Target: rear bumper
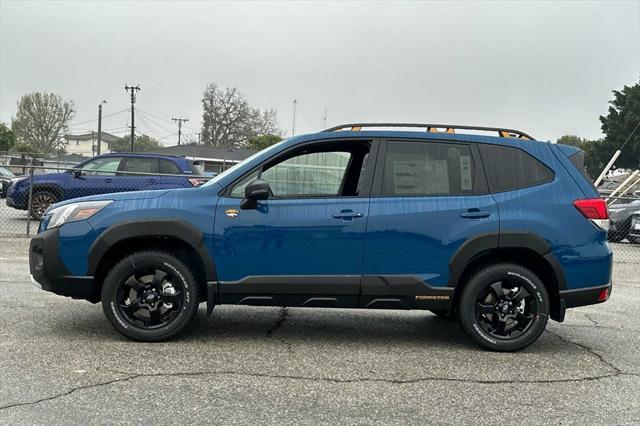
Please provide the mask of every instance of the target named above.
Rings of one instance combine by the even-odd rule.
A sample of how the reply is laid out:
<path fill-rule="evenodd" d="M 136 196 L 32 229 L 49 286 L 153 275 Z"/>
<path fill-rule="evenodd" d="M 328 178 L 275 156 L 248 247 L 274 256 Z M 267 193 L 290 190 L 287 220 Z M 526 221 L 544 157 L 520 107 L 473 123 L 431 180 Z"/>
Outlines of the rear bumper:
<path fill-rule="evenodd" d="M 570 308 L 601 303 L 607 301 L 610 296 L 612 288 L 612 283 L 604 286 L 592 287 L 577 289 L 560 291 L 560 295 L 561 303 L 563 303 L 565 308 Z"/>
<path fill-rule="evenodd" d="M 59 256 L 58 248 L 59 246 L 59 229 L 56 228 L 42 232 L 31 239 L 29 253 L 29 263 L 32 282 L 44 290 L 63 296 L 92 301 L 95 301 L 93 278 L 92 276 L 78 276 L 70 275 Z"/>

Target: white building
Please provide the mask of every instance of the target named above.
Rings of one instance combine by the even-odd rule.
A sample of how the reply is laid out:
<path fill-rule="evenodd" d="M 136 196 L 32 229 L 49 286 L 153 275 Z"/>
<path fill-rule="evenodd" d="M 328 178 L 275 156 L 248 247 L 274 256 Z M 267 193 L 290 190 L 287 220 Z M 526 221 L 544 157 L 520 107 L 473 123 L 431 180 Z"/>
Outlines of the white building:
<path fill-rule="evenodd" d="M 65 140 L 67 140 L 67 145 L 65 148 L 66 152 L 70 154 L 76 154 L 91 157 L 97 154 L 97 132 L 92 132 L 74 135 L 69 134 L 64 136 Z M 110 144 L 120 139 L 120 138 L 111 134 L 102 131 L 101 140 L 101 147 L 100 154 L 110 153 Z"/>

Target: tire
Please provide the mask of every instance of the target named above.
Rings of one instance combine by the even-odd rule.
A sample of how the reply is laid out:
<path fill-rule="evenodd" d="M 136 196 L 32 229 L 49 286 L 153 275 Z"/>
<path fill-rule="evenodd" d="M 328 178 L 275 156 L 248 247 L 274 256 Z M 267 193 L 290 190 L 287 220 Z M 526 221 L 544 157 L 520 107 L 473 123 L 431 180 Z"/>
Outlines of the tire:
<path fill-rule="evenodd" d="M 190 268 L 183 262 L 171 254 L 161 251 L 143 251 L 129 255 L 116 264 L 106 277 L 101 293 L 103 312 L 113 327 L 122 335 L 133 340 L 151 342 L 166 340 L 174 336 L 187 326 L 196 314 L 200 300 L 199 287 Z"/>
<path fill-rule="evenodd" d="M 31 217 L 36 220 L 40 220 L 49 206 L 59 201 L 59 197 L 51 191 L 45 190 L 36 190 L 32 195 L 33 199 L 32 200 L 31 212 L 30 213 Z"/>
<path fill-rule="evenodd" d="M 460 298 L 459 307 L 459 319 L 464 330 L 471 339 L 482 347 L 490 350 L 507 352 L 520 350 L 534 343 L 544 331 L 549 317 L 550 303 L 548 294 L 541 280 L 531 270 L 516 264 L 502 263 L 486 267 L 476 272 L 467 282 Z"/>

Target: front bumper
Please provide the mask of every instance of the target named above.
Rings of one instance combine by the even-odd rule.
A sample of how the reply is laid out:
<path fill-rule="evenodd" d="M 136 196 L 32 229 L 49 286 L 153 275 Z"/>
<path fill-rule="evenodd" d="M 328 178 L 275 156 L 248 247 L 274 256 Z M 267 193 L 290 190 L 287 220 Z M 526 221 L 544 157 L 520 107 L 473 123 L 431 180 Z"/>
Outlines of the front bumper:
<path fill-rule="evenodd" d="M 96 296 L 94 290 L 93 276 L 77 276 L 71 275 L 64 265 L 59 256 L 59 229 L 55 228 L 43 232 L 32 238 L 30 243 L 29 256 L 30 273 L 33 281 L 43 290 L 51 292 L 63 296 L 92 301 L 96 301 Z"/>

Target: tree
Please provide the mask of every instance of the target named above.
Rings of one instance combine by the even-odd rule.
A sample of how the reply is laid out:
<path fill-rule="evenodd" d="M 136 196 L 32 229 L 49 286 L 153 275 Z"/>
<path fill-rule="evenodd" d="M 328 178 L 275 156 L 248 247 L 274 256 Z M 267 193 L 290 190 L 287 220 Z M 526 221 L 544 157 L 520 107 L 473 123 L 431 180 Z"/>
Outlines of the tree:
<path fill-rule="evenodd" d="M 155 139 L 147 135 L 138 136 L 136 135 L 134 139 L 134 152 L 143 152 L 152 150 L 157 149 L 161 147 L 160 143 Z M 125 136 L 116 141 L 112 142 L 110 147 L 112 152 L 131 152 L 131 140 L 129 136 Z"/>
<path fill-rule="evenodd" d="M 581 147 L 587 142 L 589 142 L 585 139 L 574 135 L 564 135 L 558 139 L 556 143 L 561 144 L 568 145 L 580 148 Z"/>
<path fill-rule="evenodd" d="M 245 97 L 235 88 L 220 88 L 215 84 L 211 82 L 204 91 L 202 102 L 203 108 L 203 124 L 201 132 L 202 140 L 205 144 L 222 147 L 244 147 L 250 138 L 263 135 L 279 133 L 276 110 L 270 109 L 262 111 L 256 108 L 251 107 Z"/>
<path fill-rule="evenodd" d="M 62 136 L 67 132 L 69 123 L 75 113 L 73 101 L 67 101 L 57 94 L 40 92 L 35 92 L 24 96 L 17 102 L 17 113 L 12 122 L 12 129 L 18 141 L 26 144 L 44 153 L 49 153 L 63 148 L 66 142 Z"/>
<path fill-rule="evenodd" d="M 0 123 L 0 151 L 9 151 L 15 145 L 16 141 L 15 133 L 7 126 L 3 123 Z"/>
<path fill-rule="evenodd" d="M 258 150 L 261 150 L 281 141 L 282 141 L 282 137 L 278 135 L 270 134 L 265 134 L 267 135 L 262 135 L 249 138 L 246 148 Z"/>
<path fill-rule="evenodd" d="M 637 169 L 640 164 L 640 127 L 636 128 L 640 123 L 640 83 L 632 86 L 624 86 L 621 91 L 613 91 L 614 99 L 609 102 L 608 116 L 600 116 L 602 132 L 606 135 L 601 145 L 596 148 L 602 151 L 602 156 L 606 158 L 605 164 L 618 149 L 622 149 L 622 153 L 615 163 L 616 168 L 624 168 Z M 625 149 L 621 148 L 626 141 Z"/>

